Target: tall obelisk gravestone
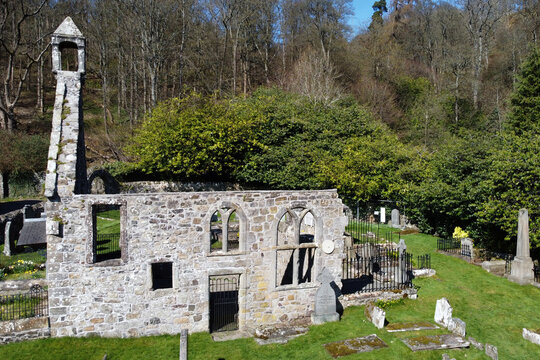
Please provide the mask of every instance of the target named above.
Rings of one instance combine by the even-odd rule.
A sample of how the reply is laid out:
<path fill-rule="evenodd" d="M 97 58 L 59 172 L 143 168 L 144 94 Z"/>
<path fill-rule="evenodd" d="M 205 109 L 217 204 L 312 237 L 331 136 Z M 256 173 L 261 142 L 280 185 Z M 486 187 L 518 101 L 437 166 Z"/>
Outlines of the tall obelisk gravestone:
<path fill-rule="evenodd" d="M 527 209 L 522 209 L 519 211 L 518 224 L 517 247 L 516 256 L 511 265 L 511 274 L 508 279 L 521 285 L 530 284 L 534 281 L 534 276 L 533 269 L 534 265 L 531 256 L 530 258 L 529 237 L 529 221 Z"/>

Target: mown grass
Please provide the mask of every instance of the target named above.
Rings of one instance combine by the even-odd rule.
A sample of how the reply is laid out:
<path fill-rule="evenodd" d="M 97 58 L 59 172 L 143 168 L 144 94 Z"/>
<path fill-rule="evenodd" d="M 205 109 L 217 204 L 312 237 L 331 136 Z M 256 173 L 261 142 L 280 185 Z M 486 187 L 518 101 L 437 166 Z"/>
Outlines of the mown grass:
<path fill-rule="evenodd" d="M 120 210 L 109 210 L 107 211 L 99 212 L 96 216 L 96 225 L 98 234 L 111 234 L 120 233 Z"/>
<path fill-rule="evenodd" d="M 494 276 L 462 260 L 436 253 L 436 238 L 427 235 L 415 234 L 402 236 L 406 240 L 409 251 L 415 254 L 432 253 L 432 266 L 438 271 L 435 278 L 415 279 L 414 284 L 419 288 L 419 298 L 415 300 L 406 299 L 402 304 L 391 305 L 386 310 L 389 323 L 427 321 L 432 322 L 436 299 L 447 297 L 454 309 L 454 316 L 467 322 L 467 333 L 483 343 L 487 342 L 498 346 L 499 359 L 540 359 L 540 347 L 521 338 L 522 327 L 540 328 L 540 290 L 531 286 L 520 286 Z M 385 330 L 378 330 L 364 318 L 363 307 L 353 307 L 346 309 L 340 322 L 311 327 L 308 333 L 283 345 L 258 346 L 252 338 L 223 342 L 213 342 L 208 332 L 191 334 L 189 338 L 189 360 L 224 359 L 228 360 L 253 359 L 333 359 L 324 349 L 323 344 L 376 333 L 390 347 L 368 353 L 355 354 L 342 358 L 347 360 L 362 359 L 440 359 L 443 353 L 448 353 L 452 359 L 488 359 L 483 352 L 474 348 L 462 350 L 447 350 L 412 352 L 399 340 L 405 337 L 445 333 L 445 330 L 431 330 L 403 333 L 389 333 Z M 179 336 L 158 336 L 131 339 L 77 338 L 64 338 L 30 341 L 0 346 L 0 359 L 101 359 L 105 353 L 109 359 L 173 359 L 178 357 Z"/>

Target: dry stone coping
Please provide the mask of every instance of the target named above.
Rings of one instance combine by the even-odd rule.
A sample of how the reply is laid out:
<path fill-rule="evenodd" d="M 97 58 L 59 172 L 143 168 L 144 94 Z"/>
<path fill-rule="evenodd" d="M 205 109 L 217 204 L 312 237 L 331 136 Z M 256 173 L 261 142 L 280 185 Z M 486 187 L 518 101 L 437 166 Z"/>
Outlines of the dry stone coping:
<path fill-rule="evenodd" d="M 466 348 L 470 346 L 470 343 L 461 337 L 454 334 L 442 334 L 444 335 L 421 336 L 409 338 L 401 339 L 402 342 L 413 351 L 428 350 L 450 349 L 459 348 Z"/>
<path fill-rule="evenodd" d="M 385 318 L 386 314 L 384 310 L 376 306 L 372 303 L 368 303 L 370 304 L 367 304 L 364 311 L 366 318 L 372 322 L 378 329 L 382 329 L 384 327 L 385 323 Z"/>
<path fill-rule="evenodd" d="M 540 329 L 534 330 L 523 328 L 523 330 L 522 334 L 523 338 L 537 345 L 540 345 Z"/>
<path fill-rule="evenodd" d="M 412 322 L 410 323 L 392 323 L 386 326 L 386 330 L 389 332 L 406 332 L 411 331 L 430 330 L 439 329 L 438 326 L 428 322 Z"/>
<path fill-rule="evenodd" d="M 363 337 L 354 338 L 326 344 L 323 345 L 333 358 L 336 358 L 362 352 L 368 352 L 379 349 L 384 348 L 388 346 L 384 341 L 374 334 L 370 334 L 370 335 Z"/>

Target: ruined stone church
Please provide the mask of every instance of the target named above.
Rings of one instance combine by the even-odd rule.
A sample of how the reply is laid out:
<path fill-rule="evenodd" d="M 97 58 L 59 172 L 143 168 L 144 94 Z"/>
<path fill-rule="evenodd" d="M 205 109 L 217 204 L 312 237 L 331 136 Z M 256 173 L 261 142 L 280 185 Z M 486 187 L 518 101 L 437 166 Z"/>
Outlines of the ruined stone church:
<path fill-rule="evenodd" d="M 252 332 L 257 328 L 279 325 L 309 318 L 314 309 L 314 295 L 318 286 L 316 275 L 325 267 L 330 271 L 339 287 L 343 252 L 343 235 L 346 223 L 342 203 L 336 190 L 304 191 L 238 191 L 113 194 L 89 194 L 91 185 L 87 177 L 83 125 L 82 99 L 85 71 L 85 38 L 70 18 L 66 18 L 52 36 L 53 69 L 57 82 L 45 188 L 47 221 L 47 272 L 51 336 L 86 336 L 91 335 L 124 337 L 160 334 L 178 334 L 182 328 L 193 332 L 231 330 Z M 113 213 L 119 220 L 119 230 L 116 237 L 100 233 L 99 220 Z M 67 49 L 76 49 L 78 63 L 72 72 L 62 68 L 62 55 Z"/>

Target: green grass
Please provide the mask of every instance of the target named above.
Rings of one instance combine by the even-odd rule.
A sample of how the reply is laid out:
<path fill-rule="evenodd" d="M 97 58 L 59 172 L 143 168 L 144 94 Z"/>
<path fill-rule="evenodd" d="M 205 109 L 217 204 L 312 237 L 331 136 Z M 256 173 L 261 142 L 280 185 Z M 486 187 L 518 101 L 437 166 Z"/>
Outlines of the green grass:
<path fill-rule="evenodd" d="M 15 264 L 19 260 L 27 260 L 32 261 L 37 264 L 41 264 L 46 262 L 46 258 L 43 256 L 41 251 L 32 251 L 21 253 L 15 254 L 11 256 L 5 256 L 3 253 L 4 246 L 3 243 L 0 247 L 0 266 L 7 266 Z M 29 246 L 27 249 L 31 249 Z"/>
<path fill-rule="evenodd" d="M 96 219 L 97 224 L 96 225 L 98 234 L 109 234 L 120 233 L 120 210 L 109 210 L 107 211 L 100 212 L 96 214 Z"/>
<path fill-rule="evenodd" d="M 433 266 L 437 271 L 437 277 L 413 280 L 419 290 L 419 298 L 389 305 L 386 310 L 389 323 L 402 322 L 433 321 L 436 299 L 447 297 L 454 309 L 454 316 L 467 322 L 467 334 L 484 343 L 497 345 L 500 359 L 540 359 L 540 347 L 521 338 L 522 327 L 540 328 L 540 290 L 531 286 L 520 286 L 492 275 L 475 266 L 455 258 L 436 253 L 436 238 L 427 235 L 415 234 L 402 236 L 406 241 L 409 251 L 417 255 L 431 252 Z M 323 348 L 323 344 L 375 333 L 388 344 L 388 348 L 367 353 L 351 355 L 343 358 L 347 360 L 364 359 L 440 359 L 443 353 L 448 353 L 452 359 L 487 359 L 483 352 L 476 349 L 411 352 L 399 339 L 408 337 L 446 333 L 446 330 L 428 330 L 406 333 L 389 333 L 385 330 L 378 330 L 364 318 L 363 307 L 353 307 L 346 309 L 340 322 L 312 326 L 307 334 L 291 341 L 287 344 L 258 346 L 252 338 L 225 342 L 213 342 L 208 332 L 191 334 L 189 338 L 189 360 L 292 359 L 333 359 Z M 0 346 L 0 359 L 100 359 L 107 353 L 109 359 L 172 359 L 178 357 L 179 336 L 158 336 L 128 339 L 84 338 L 64 338 L 30 341 Z"/>

